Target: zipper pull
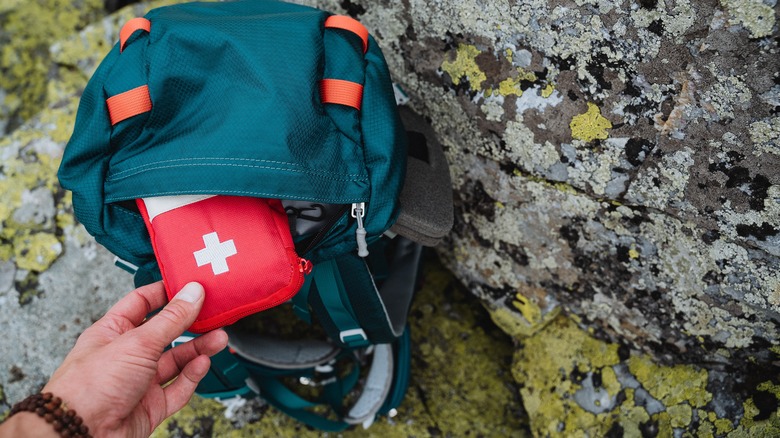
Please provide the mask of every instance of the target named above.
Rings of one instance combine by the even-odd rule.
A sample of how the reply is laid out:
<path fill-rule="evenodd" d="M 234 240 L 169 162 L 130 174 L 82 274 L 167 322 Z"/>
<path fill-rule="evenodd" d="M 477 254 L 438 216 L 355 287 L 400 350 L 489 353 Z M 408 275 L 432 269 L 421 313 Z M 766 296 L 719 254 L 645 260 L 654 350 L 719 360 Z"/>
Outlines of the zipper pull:
<path fill-rule="evenodd" d="M 357 220 L 356 238 L 358 247 L 358 255 L 361 257 L 366 257 L 369 253 L 367 248 L 366 235 L 366 231 L 363 224 L 363 218 L 365 215 L 365 202 L 352 204 L 351 216 Z"/>
<path fill-rule="evenodd" d="M 308 260 L 303 258 L 299 258 L 299 272 L 301 272 L 306 275 L 310 274 L 312 272 L 313 266 L 312 262 Z"/>

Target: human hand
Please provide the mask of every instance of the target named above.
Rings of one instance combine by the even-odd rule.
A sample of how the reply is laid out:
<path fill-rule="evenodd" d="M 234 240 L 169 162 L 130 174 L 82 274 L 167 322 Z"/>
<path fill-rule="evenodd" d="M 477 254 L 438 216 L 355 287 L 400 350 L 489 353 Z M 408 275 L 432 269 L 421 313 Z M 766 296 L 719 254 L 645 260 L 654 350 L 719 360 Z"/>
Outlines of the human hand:
<path fill-rule="evenodd" d="M 71 351 L 43 389 L 63 399 L 84 421 L 93 436 L 112 436 L 147 437 L 166 418 L 181 409 L 190 399 L 198 383 L 209 372 L 210 357 L 227 346 L 227 334 L 221 330 L 212 331 L 165 352 L 162 351 L 194 322 L 204 301 L 203 287 L 196 283 L 188 283 L 161 312 L 144 322 L 146 315 L 164 305 L 167 300 L 163 284 L 159 282 L 135 290 L 114 305 L 107 314 L 82 333 Z"/>

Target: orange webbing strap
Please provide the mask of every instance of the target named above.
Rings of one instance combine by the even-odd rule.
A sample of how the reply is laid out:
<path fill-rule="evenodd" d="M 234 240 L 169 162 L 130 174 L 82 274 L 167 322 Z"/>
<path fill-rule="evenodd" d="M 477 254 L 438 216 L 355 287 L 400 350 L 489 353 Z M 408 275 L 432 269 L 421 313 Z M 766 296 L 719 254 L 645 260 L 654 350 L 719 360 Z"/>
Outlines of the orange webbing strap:
<path fill-rule="evenodd" d="M 138 30 L 143 30 L 150 33 L 151 24 L 148 19 L 139 17 L 131 19 L 125 23 L 120 32 L 120 52 L 123 50 L 127 41 L 134 32 Z"/>
<path fill-rule="evenodd" d="M 361 109 L 363 90 L 363 86 L 358 83 L 336 79 L 324 79 L 319 82 L 320 95 L 322 103 L 340 104 L 352 107 L 358 110 Z"/>
<path fill-rule="evenodd" d="M 143 85 L 138 87 L 111 97 L 106 100 L 110 116 L 112 126 L 126 119 L 151 110 L 152 108 L 152 103 L 147 85 Z"/>
<path fill-rule="evenodd" d="M 336 28 L 349 31 L 357 35 L 362 40 L 363 52 L 366 53 L 368 46 L 368 38 L 369 34 L 367 29 L 358 21 L 348 16 L 338 15 L 332 15 L 325 20 L 324 27 L 327 28 Z"/>

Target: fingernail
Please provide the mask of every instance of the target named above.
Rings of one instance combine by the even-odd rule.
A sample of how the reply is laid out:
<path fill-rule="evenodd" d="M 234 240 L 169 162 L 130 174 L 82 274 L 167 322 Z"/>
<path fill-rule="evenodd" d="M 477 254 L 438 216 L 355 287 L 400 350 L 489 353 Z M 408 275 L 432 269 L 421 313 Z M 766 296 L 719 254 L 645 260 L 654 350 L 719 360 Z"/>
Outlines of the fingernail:
<path fill-rule="evenodd" d="M 191 282 L 186 284 L 175 297 L 176 299 L 180 299 L 186 302 L 193 303 L 200 299 L 204 293 L 204 289 L 199 283 L 195 282 Z"/>

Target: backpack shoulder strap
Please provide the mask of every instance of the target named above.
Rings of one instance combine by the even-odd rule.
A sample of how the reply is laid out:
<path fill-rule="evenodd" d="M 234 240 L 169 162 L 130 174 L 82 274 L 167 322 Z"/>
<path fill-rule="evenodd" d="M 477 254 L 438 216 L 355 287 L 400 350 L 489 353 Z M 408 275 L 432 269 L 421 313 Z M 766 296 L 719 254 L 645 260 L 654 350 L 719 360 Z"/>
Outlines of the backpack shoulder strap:
<path fill-rule="evenodd" d="M 397 237 L 391 242 L 384 238 L 371 245 L 370 258 L 363 258 L 352 252 L 315 265 L 311 288 L 308 292 L 308 302 L 319 321 L 334 341 L 351 348 L 369 344 L 390 343 L 403 333 L 411 300 L 415 290 L 417 273 L 422 250 L 420 245 L 402 237 Z M 387 249 L 391 252 L 389 261 L 385 255 Z"/>

